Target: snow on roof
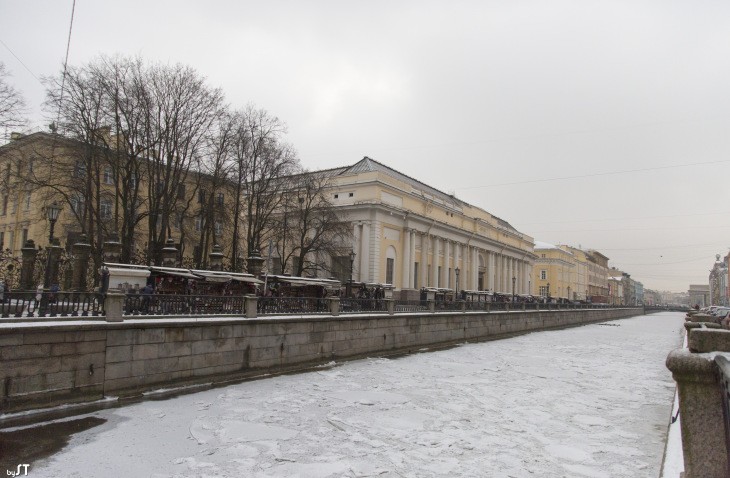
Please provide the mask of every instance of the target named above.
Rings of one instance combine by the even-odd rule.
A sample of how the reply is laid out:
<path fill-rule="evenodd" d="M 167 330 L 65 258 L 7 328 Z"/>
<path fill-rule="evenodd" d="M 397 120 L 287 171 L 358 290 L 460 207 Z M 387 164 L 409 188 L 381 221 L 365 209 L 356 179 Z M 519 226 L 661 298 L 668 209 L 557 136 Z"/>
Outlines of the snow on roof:
<path fill-rule="evenodd" d="M 536 240 L 535 242 L 534 249 L 558 249 L 558 247 L 552 244 Z"/>

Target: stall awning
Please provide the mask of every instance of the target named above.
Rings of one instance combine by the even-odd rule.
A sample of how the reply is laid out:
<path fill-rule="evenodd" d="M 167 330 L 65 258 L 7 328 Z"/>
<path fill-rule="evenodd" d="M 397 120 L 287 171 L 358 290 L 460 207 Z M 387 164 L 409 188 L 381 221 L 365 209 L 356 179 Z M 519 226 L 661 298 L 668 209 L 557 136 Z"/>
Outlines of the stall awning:
<path fill-rule="evenodd" d="M 227 282 L 232 280 L 232 277 L 230 275 L 222 273 L 214 273 L 206 271 L 194 270 L 192 272 L 198 276 L 206 281 L 211 282 Z"/>
<path fill-rule="evenodd" d="M 275 280 L 281 282 L 287 283 L 293 286 L 319 286 L 333 288 L 331 287 L 337 288 L 341 286 L 340 282 L 336 280 L 325 279 L 309 278 L 275 275 L 277 276 L 268 276 L 269 280 Z"/>
<path fill-rule="evenodd" d="M 257 279 L 251 275 L 246 275 L 231 273 L 230 275 L 231 279 L 241 282 L 243 282 L 255 284 L 263 284 L 264 282 L 258 279 Z"/>
<path fill-rule="evenodd" d="M 171 268 L 157 267 L 153 266 L 148 269 L 153 272 L 184 278 L 200 280 L 200 277 L 184 269 Z"/>

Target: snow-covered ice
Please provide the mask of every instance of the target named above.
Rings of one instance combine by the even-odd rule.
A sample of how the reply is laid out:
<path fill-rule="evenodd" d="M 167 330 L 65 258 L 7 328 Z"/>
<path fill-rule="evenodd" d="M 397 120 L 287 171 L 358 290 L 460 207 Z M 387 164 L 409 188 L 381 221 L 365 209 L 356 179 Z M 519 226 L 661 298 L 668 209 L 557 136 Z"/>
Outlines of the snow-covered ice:
<path fill-rule="evenodd" d="M 307 373 L 271 377 L 158 401 L 148 401 L 92 414 L 109 421 L 100 426 L 74 435 L 65 449 L 32 465 L 31 476 L 62 477 L 123 476 L 176 477 L 201 476 L 238 477 L 518 477 L 658 478 L 675 390 L 674 383 L 664 364 L 668 351 L 681 346 L 683 314 L 663 313 L 612 322 L 531 334 L 390 359 L 374 358 L 321 367 Z"/>

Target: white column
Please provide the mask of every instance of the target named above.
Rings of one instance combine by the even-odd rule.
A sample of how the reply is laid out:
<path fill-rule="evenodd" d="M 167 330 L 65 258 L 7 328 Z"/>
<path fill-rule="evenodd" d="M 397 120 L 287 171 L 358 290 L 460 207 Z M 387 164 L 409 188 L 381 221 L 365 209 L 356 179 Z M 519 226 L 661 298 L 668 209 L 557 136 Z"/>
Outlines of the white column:
<path fill-rule="evenodd" d="M 513 277 L 515 278 L 515 285 L 514 287 L 515 293 L 516 295 L 519 291 L 518 292 L 517 273 L 515 265 L 515 261 L 516 262 L 514 258 L 510 258 L 510 283 Z"/>
<path fill-rule="evenodd" d="M 453 289 L 453 284 L 450 286 L 450 275 L 449 268 L 450 262 L 449 258 L 450 254 L 450 241 L 447 239 L 443 239 L 443 246 L 444 256 L 442 269 L 441 280 L 442 287 L 452 287 Z"/>
<path fill-rule="evenodd" d="M 472 269 L 471 273 L 473 288 L 475 291 L 478 287 L 478 250 L 475 246 L 472 250 Z"/>
<path fill-rule="evenodd" d="M 363 223 L 362 238 L 362 245 L 360 265 L 360 282 L 370 282 L 370 245 L 370 223 Z"/>
<path fill-rule="evenodd" d="M 494 274 L 494 253 L 491 251 L 484 251 L 484 257 L 487 261 L 487 265 L 484 272 L 484 276 L 486 280 L 484 282 L 484 288 L 494 290 L 494 277 L 491 275 Z"/>
<path fill-rule="evenodd" d="M 416 257 L 415 252 L 415 246 L 416 238 L 415 231 L 411 230 L 408 233 L 410 237 L 410 254 L 411 260 L 409 265 L 410 269 L 408 286 L 410 289 L 414 289 L 415 279 L 415 273 L 414 269 L 415 257 Z"/>
<path fill-rule="evenodd" d="M 499 253 L 495 253 L 495 285 L 494 292 L 501 292 L 501 281 L 502 277 L 501 272 L 501 256 Z"/>
<path fill-rule="evenodd" d="M 430 243 L 430 239 L 428 234 L 421 234 L 421 260 L 420 283 L 420 287 L 426 287 L 428 284 L 428 277 L 427 273 L 428 269 L 428 255 Z"/>
<path fill-rule="evenodd" d="M 439 246 L 439 242 L 437 237 L 433 236 L 432 241 L 432 255 L 431 262 L 430 287 L 438 287 L 438 266 Z"/>
<path fill-rule="evenodd" d="M 354 224 L 353 232 L 354 234 L 354 241 L 352 250 L 356 255 L 357 263 L 353 263 L 354 270 L 352 271 L 353 281 L 359 281 L 360 267 L 360 260 L 362 256 L 362 248 L 361 225 L 359 224 Z"/>
<path fill-rule="evenodd" d="M 404 289 L 409 288 L 410 277 L 411 273 L 411 239 L 409 229 L 402 232 L 404 233 L 403 242 L 403 249 L 402 253 L 403 257 L 402 264 L 402 283 L 401 288 Z"/>
<path fill-rule="evenodd" d="M 529 264 L 527 261 L 523 261 L 522 265 L 523 273 L 523 288 L 526 294 L 532 294 L 532 291 L 530 290 L 529 271 Z"/>

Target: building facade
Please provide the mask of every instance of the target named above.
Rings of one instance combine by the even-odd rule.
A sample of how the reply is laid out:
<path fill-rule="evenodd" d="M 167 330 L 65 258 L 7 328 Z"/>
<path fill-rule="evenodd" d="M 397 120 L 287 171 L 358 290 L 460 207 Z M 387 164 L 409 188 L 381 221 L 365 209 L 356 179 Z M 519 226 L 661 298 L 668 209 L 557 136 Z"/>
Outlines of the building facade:
<path fill-rule="evenodd" d="M 107 148 L 95 147 L 58 134 L 39 132 L 27 135 L 13 134 L 11 141 L 0 148 L 0 248 L 9 250 L 12 255 L 18 255 L 28 239 L 45 248 L 49 240 L 49 224 L 44 213 L 48 205 L 55 202 L 62 207 L 53 235 L 67 251 L 83 236 L 99 254 L 105 241 L 119 237 L 125 218 L 139 218 L 131 225 L 128 243 L 138 259 L 144 256 L 150 238 L 148 217 L 156 213 L 149 194 L 159 191 L 159 184 L 151 184 L 150 175 L 145 173 L 145 160 L 132 178 L 122 178 L 123 158 L 116 152 Z M 189 170 L 168 196 L 173 214 L 164 214 L 167 226 L 164 233 L 166 239 L 171 239 L 180 254 L 179 261 L 197 256 L 205 260 L 216 242 L 229 255 L 232 241 L 230 208 L 232 189 L 231 184 L 220 182 L 214 185 L 210 176 Z M 136 198 L 129 200 L 123 196 L 132 190 L 130 182 L 135 186 Z M 128 203 L 134 203 L 133 214 L 126 212 Z"/>
<path fill-rule="evenodd" d="M 355 282 L 393 284 L 396 298 L 416 298 L 423 287 L 469 290 L 486 290 L 503 293 L 514 293 L 529 294 L 533 285 L 534 243 L 533 238 L 518 231 L 507 222 L 478 207 L 469 204 L 401 173 L 366 156 L 354 165 L 331 171 L 328 188 L 331 200 L 342 220 L 350 223 L 352 228 L 352 247 L 344 247 L 339 262 L 349 262 L 347 255 L 353 251 L 352 277 Z"/>
<path fill-rule="evenodd" d="M 689 297 L 689 306 L 692 307 L 698 306 L 701 307 L 706 307 L 711 305 L 710 298 L 710 289 L 708 285 L 701 284 L 699 285 L 690 285 L 688 293 Z"/>
<path fill-rule="evenodd" d="M 728 256 L 722 259 L 720 254 L 716 254 L 716 261 L 710 271 L 709 278 L 710 302 L 713 305 L 719 305 L 726 306 L 730 303 L 728 285 Z"/>

